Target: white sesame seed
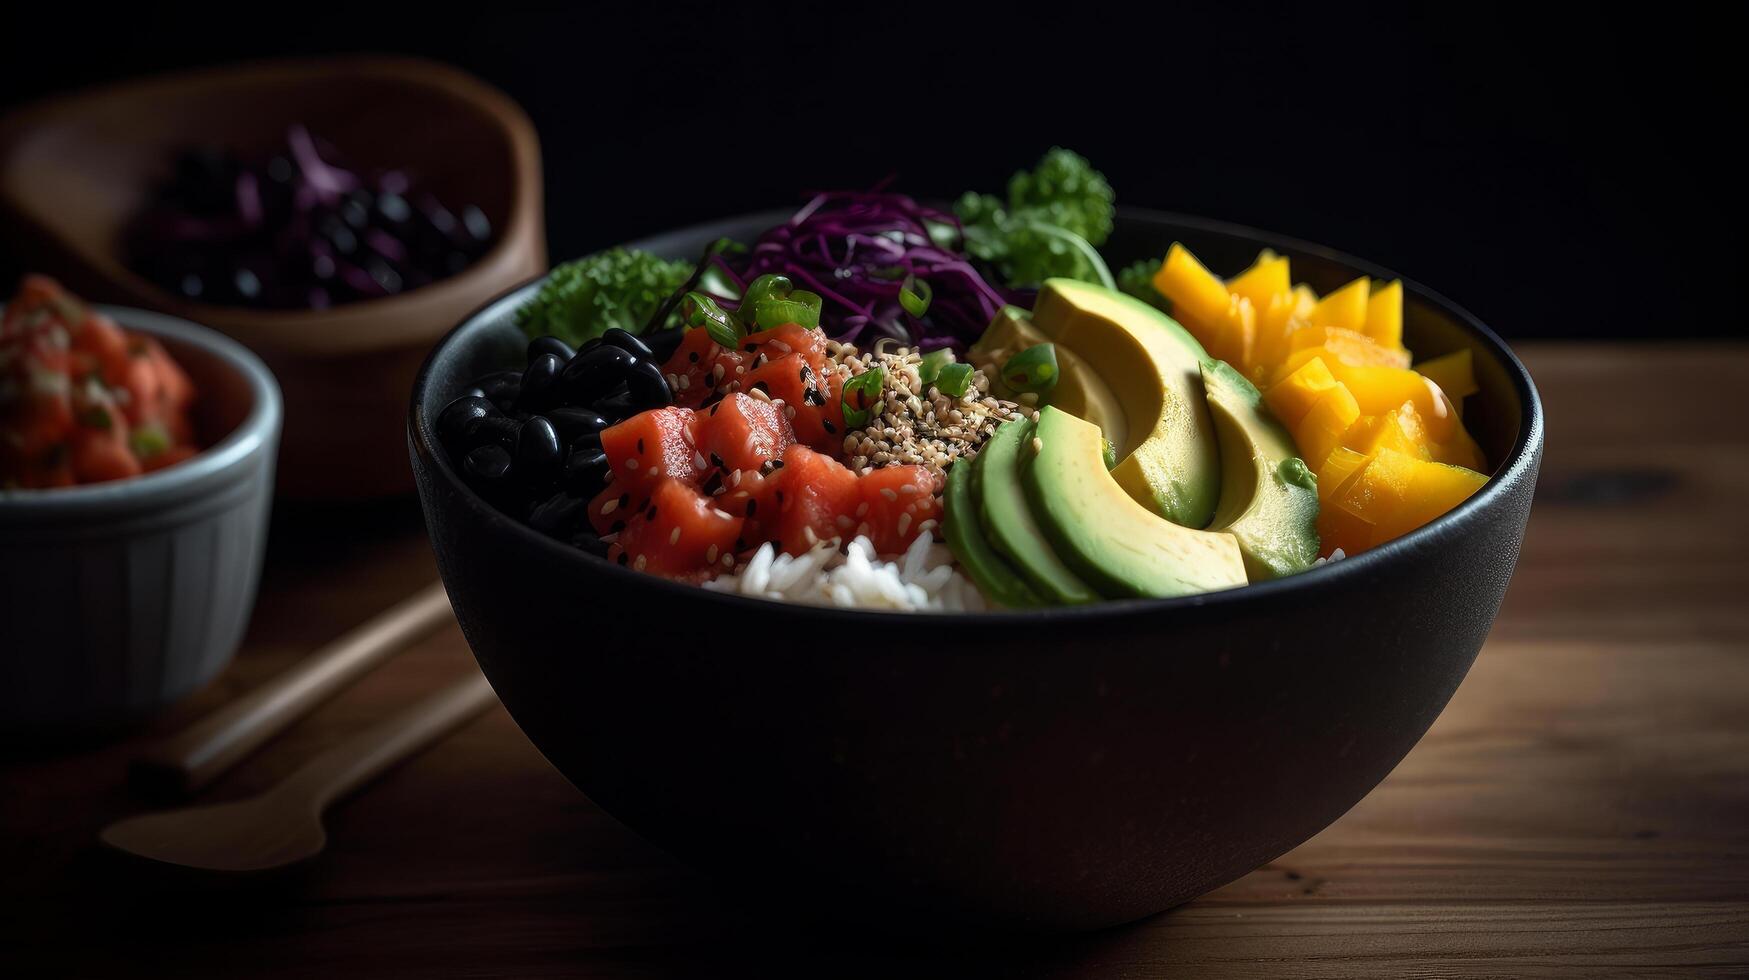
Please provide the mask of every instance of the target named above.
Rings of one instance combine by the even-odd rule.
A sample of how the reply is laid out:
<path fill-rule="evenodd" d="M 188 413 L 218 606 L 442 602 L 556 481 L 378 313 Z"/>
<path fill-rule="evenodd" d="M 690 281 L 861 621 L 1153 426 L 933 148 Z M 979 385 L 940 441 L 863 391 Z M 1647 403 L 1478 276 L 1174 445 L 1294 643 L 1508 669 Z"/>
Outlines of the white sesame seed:
<path fill-rule="evenodd" d="M 603 505 L 600 512 L 603 517 L 615 511 L 619 506 L 619 498 L 613 498 Z"/>
<path fill-rule="evenodd" d="M 719 547 L 713 543 L 708 548 L 706 554 L 707 564 L 715 563 L 718 559 Z"/>
<path fill-rule="evenodd" d="M 697 469 L 702 470 L 707 467 L 707 461 L 703 454 L 695 450 L 694 459 L 694 464 Z"/>
<path fill-rule="evenodd" d="M 1031 446 L 1034 453 L 1037 454 L 1042 452 L 1044 445 L 1041 439 L 1035 436 L 1031 441 Z"/>
<path fill-rule="evenodd" d="M 880 491 L 883 497 L 884 497 L 889 501 L 897 501 L 898 495 L 890 488 L 883 487 Z"/>
<path fill-rule="evenodd" d="M 673 528 L 669 537 L 669 541 L 670 545 L 678 544 L 681 534 L 681 528 L 677 526 L 678 527 Z"/>
<path fill-rule="evenodd" d="M 786 354 L 791 352 L 792 348 L 784 342 L 776 340 L 767 341 L 767 346 L 778 350 Z"/>
<path fill-rule="evenodd" d="M 867 515 L 869 509 L 869 505 L 866 501 L 858 503 L 854 516 L 859 519 Z"/>
<path fill-rule="evenodd" d="M 631 470 L 636 470 L 639 466 L 639 461 L 635 458 L 628 458 L 625 463 L 626 467 Z"/>
<path fill-rule="evenodd" d="M 908 513 L 902 513 L 898 519 L 896 526 L 898 534 L 902 536 L 905 535 L 912 521 L 912 514 Z"/>
<path fill-rule="evenodd" d="M 804 526 L 803 531 L 804 537 L 807 543 L 810 547 L 817 544 L 819 540 L 817 533 L 813 530 L 811 526 Z"/>
<path fill-rule="evenodd" d="M 636 570 L 641 571 L 645 570 L 647 566 L 647 560 L 645 556 L 640 553 L 635 559 L 633 563 Z"/>
<path fill-rule="evenodd" d="M 920 492 L 919 488 L 915 484 L 907 483 L 901 486 L 900 491 L 901 493 L 909 495 L 914 495 Z"/>
<path fill-rule="evenodd" d="M 761 388 L 755 387 L 750 390 L 750 394 L 755 398 L 768 403 L 771 401 L 770 396 Z"/>

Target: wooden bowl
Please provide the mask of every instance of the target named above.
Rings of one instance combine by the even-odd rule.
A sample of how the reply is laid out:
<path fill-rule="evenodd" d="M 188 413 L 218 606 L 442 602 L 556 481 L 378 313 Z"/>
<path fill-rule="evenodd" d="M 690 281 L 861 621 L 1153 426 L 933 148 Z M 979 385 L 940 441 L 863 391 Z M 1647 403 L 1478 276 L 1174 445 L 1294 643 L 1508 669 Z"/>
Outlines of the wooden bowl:
<path fill-rule="evenodd" d="M 211 326 L 253 348 L 278 375 L 287 405 L 279 485 L 283 496 L 331 500 L 376 497 L 411 490 L 402 413 L 418 367 L 437 338 L 486 300 L 547 269 L 538 142 L 531 121 L 509 97 L 476 79 L 436 63 L 399 58 L 350 57 L 266 62 L 147 78 L 45 100 L 0 121 L 0 240 L 27 268 L 47 272 L 88 299 L 151 308 Z M 328 310 L 260 310 L 193 302 L 165 290 L 130 270 L 122 260 L 122 230 L 172 163 L 176 150 L 191 144 L 221 144 L 249 154 L 279 145 L 291 123 L 303 123 L 364 169 L 403 167 L 415 172 L 442 201 L 479 206 L 498 236 L 490 251 L 462 273 L 401 295 L 340 305 Z"/>

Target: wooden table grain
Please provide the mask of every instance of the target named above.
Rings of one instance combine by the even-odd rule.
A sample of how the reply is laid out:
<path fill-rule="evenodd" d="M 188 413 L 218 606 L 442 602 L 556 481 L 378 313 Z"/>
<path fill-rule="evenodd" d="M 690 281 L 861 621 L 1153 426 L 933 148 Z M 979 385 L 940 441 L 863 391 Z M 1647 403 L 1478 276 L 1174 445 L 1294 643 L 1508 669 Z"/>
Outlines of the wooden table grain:
<path fill-rule="evenodd" d="M 221 681 L 147 728 L 101 745 L 56 750 L 10 747 L 0 766 L 0 975 L 708 977 L 747 974 L 1098 977 L 1749 976 L 1749 425 L 1749 346 L 1530 346 L 1524 352 L 1547 401 L 1548 457 L 1521 564 L 1491 639 L 1444 715 L 1389 779 L 1330 828 L 1278 860 L 1187 906 L 1124 928 L 1076 938 L 920 946 L 852 931 L 828 935 L 746 905 L 733 888 L 696 877 L 597 810 L 539 757 L 500 708 L 331 812 L 331 850 L 292 877 L 231 884 L 147 873 L 93 847 L 100 825 L 146 806 L 123 785 L 123 763 L 138 740 L 185 724 L 428 581 L 435 573 L 416 510 L 405 501 L 343 514 L 286 511 L 277 523 L 259 607 L 243 653 Z M 453 627 L 423 642 L 286 734 L 207 794 L 224 800 L 264 788 L 323 745 L 469 669 L 469 653 Z"/>

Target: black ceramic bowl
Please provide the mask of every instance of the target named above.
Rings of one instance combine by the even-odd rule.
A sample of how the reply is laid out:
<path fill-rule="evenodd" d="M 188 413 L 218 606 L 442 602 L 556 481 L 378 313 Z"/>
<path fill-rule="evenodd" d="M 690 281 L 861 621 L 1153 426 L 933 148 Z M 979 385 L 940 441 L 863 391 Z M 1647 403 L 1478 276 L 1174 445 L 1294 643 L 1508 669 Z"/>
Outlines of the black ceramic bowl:
<path fill-rule="evenodd" d="M 438 447 L 431 420 L 482 371 L 523 363 L 513 312 L 533 285 L 495 301 L 446 336 L 427 361 L 414 393 L 409 430 L 414 470 L 442 575 L 469 643 L 504 703 L 535 744 L 597 804 L 659 845 L 738 884 L 786 894 L 815 910 L 854 912 L 908 925 L 1085 929 L 1129 921 L 1195 898 L 1286 852 L 1338 818 L 1395 767 L 1446 705 L 1488 634 L 1519 554 L 1543 444 L 1538 396 L 1525 369 L 1493 333 L 1442 297 L 1406 281 L 1406 342 L 1420 357 L 1472 348 L 1480 387 L 1465 418 L 1497 468 L 1488 486 L 1450 514 L 1384 547 L 1288 579 L 1200 597 L 996 614 L 907 616 L 822 609 L 728 596 L 639 574 L 556 543 L 499 513 L 465 487 Z M 1396 278 L 1381 268 L 1317 246 L 1198 218 L 1125 210 L 1106 253 L 1122 261 L 1160 253 L 1179 239 L 1223 275 L 1243 269 L 1264 245 L 1291 257 L 1295 278 L 1327 291 L 1360 274 Z M 692 257 L 719 235 L 746 240 L 787 215 L 776 212 L 687 229 L 634 244 L 671 257 Z"/>

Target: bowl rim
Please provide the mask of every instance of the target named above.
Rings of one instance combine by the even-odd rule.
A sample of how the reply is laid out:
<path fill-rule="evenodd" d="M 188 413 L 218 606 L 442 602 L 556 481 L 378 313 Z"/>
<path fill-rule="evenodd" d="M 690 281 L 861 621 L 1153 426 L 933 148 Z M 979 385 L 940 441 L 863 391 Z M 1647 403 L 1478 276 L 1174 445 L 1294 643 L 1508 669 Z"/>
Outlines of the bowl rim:
<path fill-rule="evenodd" d="M 10 523 L 15 519 L 109 516 L 119 507 L 142 510 L 181 502 L 229 484 L 227 476 L 254 457 L 275 447 L 284 414 L 281 394 L 275 377 L 259 358 L 240 343 L 216 331 L 170 315 L 135 308 L 97 304 L 91 308 L 112 317 L 122 327 L 200 348 L 246 381 L 253 401 L 246 416 L 225 436 L 190 459 L 137 477 L 66 487 L 0 490 L 0 522 Z"/>
<path fill-rule="evenodd" d="M 359 300 L 321 309 L 281 309 L 207 303 L 178 296 L 133 270 L 120 256 L 106 251 L 91 263 L 98 274 L 123 288 L 132 302 L 145 303 L 197 322 L 213 323 L 259 347 L 321 353 L 367 351 L 431 337 L 431 329 L 360 336 L 359 325 L 390 319 L 408 305 L 449 305 L 452 309 L 486 282 L 512 275 L 519 283 L 528 279 L 517 267 L 524 252 L 533 247 L 545 265 L 540 143 L 533 122 L 515 99 L 483 79 L 442 61 L 404 55 L 360 53 L 325 56 L 270 57 L 152 73 L 47 96 L 0 116 L 0 172 L 39 123 L 126 91 L 179 99 L 197 88 L 245 83 L 306 84 L 356 78 L 381 78 L 412 84 L 477 109 L 494 124 L 496 135 L 510 153 L 512 173 L 508 211 L 489 248 L 460 272 L 402 293 Z M 19 220 L 42 224 L 2 199 L 0 209 Z"/>
<path fill-rule="evenodd" d="M 1201 607 L 1222 607 L 1238 602 L 1263 602 L 1276 595 L 1352 585 L 1391 564 L 1461 533 L 1484 511 L 1497 507 L 1535 470 L 1544 440 L 1544 417 L 1540 398 L 1530 373 L 1507 344 L 1473 314 L 1413 279 L 1334 248 L 1237 223 L 1156 209 L 1120 206 L 1117 217 L 1243 238 L 1282 251 L 1299 252 L 1344 265 L 1373 278 L 1401 280 L 1405 292 L 1443 311 L 1505 367 L 1521 406 L 1520 428 L 1512 446 L 1484 486 L 1457 507 L 1429 523 L 1383 545 L 1282 578 L 1219 591 L 1177 597 L 1112 599 L 1079 605 L 976 611 L 888 611 L 802 604 L 722 592 L 638 572 L 545 536 L 492 506 L 470 488 L 449 463 L 420 407 L 439 354 L 502 306 L 518 302 L 524 292 L 537 288 L 543 277 L 504 292 L 476 309 L 440 338 L 428 354 L 415 378 L 408 416 L 409 442 L 415 458 L 428 455 L 435 473 L 486 526 L 503 527 L 529 545 L 593 574 L 619 577 L 626 586 L 648 588 L 679 601 L 721 603 L 725 612 L 770 613 L 775 606 L 800 617 L 865 622 L 870 626 L 908 618 L 953 627 L 1004 624 L 1013 625 L 1148 616 Z M 711 236 L 726 226 L 761 221 L 777 224 L 793 215 L 793 209 L 771 209 L 740 214 L 657 233 L 625 244 L 627 248 L 659 248 L 671 240 Z"/>

